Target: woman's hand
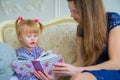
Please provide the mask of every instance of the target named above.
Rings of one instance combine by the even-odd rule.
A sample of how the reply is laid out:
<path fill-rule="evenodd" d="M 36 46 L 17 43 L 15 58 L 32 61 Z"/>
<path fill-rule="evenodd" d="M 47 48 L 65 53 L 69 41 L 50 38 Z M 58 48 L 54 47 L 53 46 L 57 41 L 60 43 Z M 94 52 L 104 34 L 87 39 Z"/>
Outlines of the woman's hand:
<path fill-rule="evenodd" d="M 38 79 L 43 80 L 56 80 L 54 76 L 50 75 L 49 74 L 45 72 L 43 73 L 40 71 L 35 71 L 34 74 Z"/>
<path fill-rule="evenodd" d="M 81 72 L 82 70 L 81 69 L 83 68 L 76 67 L 69 64 L 61 63 L 56 63 L 55 66 L 52 71 L 55 73 L 56 73 L 62 76 L 71 76 L 77 73 L 77 72 Z"/>

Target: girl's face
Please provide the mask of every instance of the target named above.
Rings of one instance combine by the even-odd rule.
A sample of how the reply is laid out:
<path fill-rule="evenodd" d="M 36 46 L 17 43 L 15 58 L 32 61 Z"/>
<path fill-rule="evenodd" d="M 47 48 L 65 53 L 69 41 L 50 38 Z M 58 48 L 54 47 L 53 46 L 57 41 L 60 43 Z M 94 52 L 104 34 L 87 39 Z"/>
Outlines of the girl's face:
<path fill-rule="evenodd" d="M 72 18 L 77 22 L 81 21 L 80 20 L 80 18 L 79 13 L 74 4 L 73 1 L 68 1 L 68 5 L 71 15 Z"/>
<path fill-rule="evenodd" d="M 24 48 L 30 50 L 35 47 L 38 43 L 38 37 L 39 35 L 35 33 L 27 33 L 29 34 L 22 33 L 20 37 L 20 41 L 22 42 Z"/>

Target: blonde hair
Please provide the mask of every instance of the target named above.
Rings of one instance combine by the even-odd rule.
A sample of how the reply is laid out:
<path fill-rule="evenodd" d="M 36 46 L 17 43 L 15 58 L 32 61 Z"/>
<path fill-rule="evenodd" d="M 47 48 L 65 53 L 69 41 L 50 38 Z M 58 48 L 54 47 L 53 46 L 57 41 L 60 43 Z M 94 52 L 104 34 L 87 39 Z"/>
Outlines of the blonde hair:
<path fill-rule="evenodd" d="M 23 19 L 21 20 L 17 19 L 15 23 L 15 26 L 18 39 L 20 38 L 18 37 L 22 34 L 21 33 L 31 34 L 32 33 L 36 33 L 37 34 L 42 33 L 43 29 L 43 25 L 39 22 L 35 22 L 34 20 L 28 19 Z"/>
<path fill-rule="evenodd" d="M 85 66 L 89 66 L 95 64 L 98 59 L 100 56 L 102 52 L 106 45 L 106 42 L 107 38 L 106 40 L 107 32 L 106 34 L 107 28 L 107 18 L 105 10 L 103 6 L 102 0 L 73 0 L 73 1 L 75 5 L 78 10 L 81 17 L 78 27 L 78 28 L 77 36 L 79 36 L 81 32 L 80 32 L 82 28 L 83 32 L 83 45 L 85 54 L 84 55 L 84 64 Z"/>

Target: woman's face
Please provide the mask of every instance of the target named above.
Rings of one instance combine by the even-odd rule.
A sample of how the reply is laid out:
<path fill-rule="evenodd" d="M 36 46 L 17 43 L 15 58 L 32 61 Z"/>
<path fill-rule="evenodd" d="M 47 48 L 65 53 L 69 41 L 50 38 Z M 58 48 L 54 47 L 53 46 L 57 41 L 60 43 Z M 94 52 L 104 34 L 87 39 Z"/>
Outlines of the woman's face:
<path fill-rule="evenodd" d="M 80 20 L 80 18 L 79 13 L 74 4 L 73 1 L 68 1 L 68 5 L 71 15 L 72 18 L 77 22 L 81 21 Z"/>

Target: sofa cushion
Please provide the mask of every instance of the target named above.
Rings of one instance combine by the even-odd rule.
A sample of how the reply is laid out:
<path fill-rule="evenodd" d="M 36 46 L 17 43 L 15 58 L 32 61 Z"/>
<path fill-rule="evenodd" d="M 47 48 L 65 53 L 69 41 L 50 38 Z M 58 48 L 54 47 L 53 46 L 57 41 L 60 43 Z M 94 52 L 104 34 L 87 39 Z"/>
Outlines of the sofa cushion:
<path fill-rule="evenodd" d="M 40 46 L 46 49 L 47 50 L 53 50 L 53 52 L 57 54 L 62 56 L 63 60 L 67 63 L 73 63 L 75 59 L 76 55 L 75 56 L 76 52 L 76 25 L 72 23 L 60 23 L 62 24 L 53 25 L 46 28 L 40 37 L 39 42 Z"/>

